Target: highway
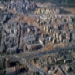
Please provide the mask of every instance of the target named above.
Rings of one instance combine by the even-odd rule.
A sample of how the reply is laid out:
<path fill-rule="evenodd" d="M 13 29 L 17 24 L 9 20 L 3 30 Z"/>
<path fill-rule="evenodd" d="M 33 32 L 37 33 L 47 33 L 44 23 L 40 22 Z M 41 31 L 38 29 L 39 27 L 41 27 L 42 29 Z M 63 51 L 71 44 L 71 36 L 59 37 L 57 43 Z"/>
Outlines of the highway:
<path fill-rule="evenodd" d="M 40 68 L 37 68 L 24 59 L 22 58 L 20 61 L 20 63 L 24 64 L 22 65 L 27 65 L 27 67 L 31 67 L 30 68 L 34 70 L 32 71 L 42 72 L 47 75 L 49 75 L 45 72 L 44 71 L 44 70 Z"/>
<path fill-rule="evenodd" d="M 13 54 L 9 55 L 4 55 L 0 56 L 0 58 L 9 58 L 7 57 L 12 58 L 20 58 L 18 59 L 24 58 L 29 61 L 30 60 L 35 58 L 38 57 L 49 54 L 59 52 L 70 50 L 75 49 L 75 46 L 71 46 L 71 47 L 60 48 L 58 49 L 50 50 L 42 52 L 40 52 L 32 54 L 26 55 L 24 53 L 16 54 L 11 55 Z"/>
<path fill-rule="evenodd" d="M 42 70 L 44 69 L 40 69 L 35 67 L 31 64 L 30 65 L 29 61 L 37 57 L 41 57 L 41 56 L 50 54 L 58 52 L 60 53 L 60 52 L 69 50 L 74 49 L 75 49 L 75 46 L 71 46 L 71 47 L 60 48 L 52 50 L 44 51 L 45 52 L 40 52 L 32 54 L 26 55 L 24 53 L 22 54 L 23 53 L 19 54 L 15 54 L 11 55 L 13 54 L 9 55 L 6 55 L 0 56 L 0 59 L 5 58 L 10 58 L 10 60 L 17 61 L 18 61 L 22 64 L 26 65 L 31 68 L 35 71 L 37 71 L 45 73 L 47 75 L 49 75 L 47 73 Z M 59 16 L 60 16 L 60 15 L 59 14 Z M 74 16 L 74 15 L 73 14 L 73 16 Z M 37 26 L 38 26 L 38 25 L 37 24 Z"/>
<path fill-rule="evenodd" d="M 67 47 L 58 49 L 52 50 L 50 50 L 42 52 L 35 53 L 31 55 L 25 56 L 26 60 L 30 60 L 35 58 L 38 57 L 49 54 L 59 52 L 70 50 L 75 49 L 75 46 L 71 46 L 73 47 Z M 24 57 L 24 56 L 23 55 L 23 57 Z"/>
<path fill-rule="evenodd" d="M 61 52 L 69 50 L 75 49 L 75 46 L 70 46 L 72 47 L 67 47 L 58 49 L 52 50 L 41 52 L 36 53 L 27 55 L 23 55 L 25 54 L 22 55 L 22 52 L 20 56 L 20 54 L 8 55 L 0 56 L 0 60 L 2 58 L 12 58 L 9 60 L 18 61 L 22 64 L 25 65 L 26 65 L 31 68 L 34 70 L 32 71 L 37 71 L 45 73 L 47 75 L 49 75 L 47 73 L 42 70 L 44 69 L 40 69 L 35 67 L 31 64 L 29 63 L 31 59 L 33 59 L 37 57 L 39 57 L 50 54 L 58 52 Z"/>

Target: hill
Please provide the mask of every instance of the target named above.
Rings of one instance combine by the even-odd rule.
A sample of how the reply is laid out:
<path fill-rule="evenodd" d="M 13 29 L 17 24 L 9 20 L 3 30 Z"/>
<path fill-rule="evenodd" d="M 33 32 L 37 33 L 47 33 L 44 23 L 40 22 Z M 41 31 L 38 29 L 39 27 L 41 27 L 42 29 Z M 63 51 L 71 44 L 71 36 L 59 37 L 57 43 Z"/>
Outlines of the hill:
<path fill-rule="evenodd" d="M 55 4 L 59 6 L 71 7 L 75 7 L 75 0 L 27 0 L 30 1 L 41 2 L 42 3 L 49 2 L 53 4 Z M 0 0 L 1 1 L 11 1 L 9 0 Z"/>
<path fill-rule="evenodd" d="M 28 0 L 30 1 L 34 1 L 43 3 L 48 2 L 53 3 L 51 4 L 61 5 L 69 7 L 75 7 L 75 0 Z"/>

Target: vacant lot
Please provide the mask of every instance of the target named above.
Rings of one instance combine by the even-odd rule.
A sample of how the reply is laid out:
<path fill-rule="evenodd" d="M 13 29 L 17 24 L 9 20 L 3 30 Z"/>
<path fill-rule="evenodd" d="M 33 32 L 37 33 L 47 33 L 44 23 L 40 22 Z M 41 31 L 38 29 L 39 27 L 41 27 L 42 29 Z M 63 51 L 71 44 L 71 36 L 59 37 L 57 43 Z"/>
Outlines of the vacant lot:
<path fill-rule="evenodd" d="M 65 10 L 71 12 L 73 14 L 75 14 L 75 8 L 65 8 Z"/>

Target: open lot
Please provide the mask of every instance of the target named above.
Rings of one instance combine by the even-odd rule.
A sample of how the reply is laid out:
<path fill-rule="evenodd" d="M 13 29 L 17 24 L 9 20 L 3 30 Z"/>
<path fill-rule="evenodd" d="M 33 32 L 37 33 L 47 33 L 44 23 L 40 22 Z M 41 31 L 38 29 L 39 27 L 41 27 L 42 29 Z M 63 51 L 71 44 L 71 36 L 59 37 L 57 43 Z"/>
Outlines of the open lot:
<path fill-rule="evenodd" d="M 65 8 L 65 10 L 71 12 L 73 14 L 75 14 L 75 8 Z"/>

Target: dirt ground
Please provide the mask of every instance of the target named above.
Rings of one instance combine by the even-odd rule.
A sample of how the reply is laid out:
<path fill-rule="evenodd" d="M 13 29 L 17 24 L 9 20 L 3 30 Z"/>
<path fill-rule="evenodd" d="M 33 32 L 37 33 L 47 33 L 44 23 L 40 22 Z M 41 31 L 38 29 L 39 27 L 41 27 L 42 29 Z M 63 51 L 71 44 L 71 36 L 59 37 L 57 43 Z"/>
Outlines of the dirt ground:
<path fill-rule="evenodd" d="M 75 14 L 75 8 L 66 8 L 64 9 L 72 13 L 73 14 Z"/>

